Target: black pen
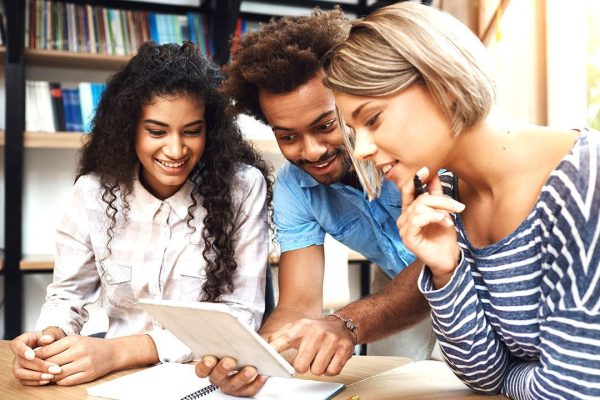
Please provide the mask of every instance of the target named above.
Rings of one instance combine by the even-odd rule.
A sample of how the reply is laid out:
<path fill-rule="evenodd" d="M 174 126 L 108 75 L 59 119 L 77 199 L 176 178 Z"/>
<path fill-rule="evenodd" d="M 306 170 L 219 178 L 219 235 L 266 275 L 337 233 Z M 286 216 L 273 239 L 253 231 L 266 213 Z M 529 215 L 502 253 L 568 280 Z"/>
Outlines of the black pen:
<path fill-rule="evenodd" d="M 428 193 L 428 189 L 427 184 L 423 183 L 417 175 L 415 175 L 413 180 L 415 191 L 415 198 L 424 193 Z"/>

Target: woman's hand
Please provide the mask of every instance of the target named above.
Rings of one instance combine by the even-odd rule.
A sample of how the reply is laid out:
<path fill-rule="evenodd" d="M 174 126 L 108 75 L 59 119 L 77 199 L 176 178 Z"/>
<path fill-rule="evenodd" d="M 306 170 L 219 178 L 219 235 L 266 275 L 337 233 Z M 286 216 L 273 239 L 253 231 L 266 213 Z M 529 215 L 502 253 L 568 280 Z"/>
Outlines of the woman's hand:
<path fill-rule="evenodd" d="M 39 332 L 27 332 L 22 334 L 11 341 L 10 346 L 14 356 L 13 361 L 13 375 L 24 385 L 35 386 L 48 384 L 61 370 L 59 366 L 45 360 L 38 355 L 39 350 L 44 346 L 48 345 L 66 336 L 62 329 L 55 327 L 49 327 Z"/>
<path fill-rule="evenodd" d="M 458 213 L 464 211 L 465 205 L 444 195 L 440 180 L 437 174 L 427 180 L 429 172 L 425 166 L 417 174 L 423 182 L 427 181 L 429 192 L 416 197 L 413 181 L 411 180 L 399 188 L 402 192 L 402 212 L 397 222 L 400 234 L 405 246 L 429 267 L 432 273 L 435 287 L 440 288 L 444 286 L 450 278 L 457 265 L 460 253 L 453 221 L 449 213 Z"/>
<path fill-rule="evenodd" d="M 37 352 L 37 356 L 49 363 L 59 365 L 61 369 L 60 373 L 56 374 L 52 380 L 57 383 L 55 384 L 69 386 L 89 382 L 105 375 L 115 369 L 114 364 L 118 358 L 111 340 L 88 337 L 84 336 L 75 335 L 69 336 L 41 348 Z"/>

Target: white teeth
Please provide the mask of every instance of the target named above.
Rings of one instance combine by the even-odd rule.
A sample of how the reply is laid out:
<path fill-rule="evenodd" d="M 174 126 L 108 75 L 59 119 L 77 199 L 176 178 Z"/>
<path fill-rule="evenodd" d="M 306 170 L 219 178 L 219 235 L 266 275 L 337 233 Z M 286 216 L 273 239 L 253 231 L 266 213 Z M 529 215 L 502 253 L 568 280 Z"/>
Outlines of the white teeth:
<path fill-rule="evenodd" d="M 322 164 L 312 166 L 318 168 L 322 168 L 330 164 L 330 161 L 327 162 Z"/>
<path fill-rule="evenodd" d="M 171 162 L 164 161 L 160 160 L 157 160 L 159 163 L 167 167 L 172 168 L 176 168 L 181 167 L 185 163 L 184 161 L 175 163 Z"/>
<path fill-rule="evenodd" d="M 382 168 L 382 172 L 385 174 L 386 174 L 392 169 L 393 165 L 389 164 L 387 165 L 386 165 Z"/>

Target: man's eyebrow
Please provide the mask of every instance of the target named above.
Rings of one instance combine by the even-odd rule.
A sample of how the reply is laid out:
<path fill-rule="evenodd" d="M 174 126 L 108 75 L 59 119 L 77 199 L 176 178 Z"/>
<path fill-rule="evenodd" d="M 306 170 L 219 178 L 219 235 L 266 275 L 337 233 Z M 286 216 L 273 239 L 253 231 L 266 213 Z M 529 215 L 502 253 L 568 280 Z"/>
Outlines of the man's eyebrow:
<path fill-rule="evenodd" d="M 276 126 L 274 126 L 271 128 L 273 131 L 278 130 L 289 131 L 293 131 L 293 129 L 284 127 Z"/>
<path fill-rule="evenodd" d="M 312 126 L 320 122 L 323 118 L 332 114 L 336 114 L 334 110 L 331 110 L 324 112 L 321 114 L 310 123 L 309 126 Z M 293 131 L 293 129 L 280 126 L 274 126 L 273 125 L 272 130 L 274 130 Z"/>
<path fill-rule="evenodd" d="M 308 125 L 311 126 L 312 126 L 316 124 L 321 121 L 324 117 L 328 116 L 331 114 L 335 114 L 335 112 L 334 110 L 330 110 L 321 114 L 313 121 Z"/>

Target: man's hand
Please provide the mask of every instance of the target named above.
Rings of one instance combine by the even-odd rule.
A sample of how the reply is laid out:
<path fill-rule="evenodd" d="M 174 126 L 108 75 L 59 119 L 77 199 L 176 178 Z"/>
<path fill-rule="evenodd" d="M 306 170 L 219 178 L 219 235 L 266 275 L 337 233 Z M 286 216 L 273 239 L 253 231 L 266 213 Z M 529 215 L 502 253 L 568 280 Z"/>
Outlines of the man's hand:
<path fill-rule="evenodd" d="M 114 350 L 111 340 L 76 335 L 65 337 L 55 342 L 41 348 L 36 352 L 37 357 L 51 364 L 59 365 L 61 370 L 52 380 L 57 384 L 67 386 L 74 385 L 91 381 L 105 375 L 114 369 L 114 364 L 117 359 L 117 355 Z"/>
<path fill-rule="evenodd" d="M 13 353 L 13 375 L 24 385 L 35 386 L 48 384 L 56 375 L 61 373 L 61 368 L 56 364 L 46 360 L 38 354 L 42 348 L 66 336 L 62 329 L 55 327 L 49 327 L 39 332 L 27 332 L 22 334 L 11 341 L 10 346 Z"/>
<path fill-rule="evenodd" d="M 297 372 L 304 373 L 308 371 L 315 375 L 326 375 L 331 376 L 339 374 L 347 361 L 352 355 L 354 347 L 354 338 L 349 330 L 344 326 L 343 322 L 334 317 L 327 317 L 319 319 L 301 319 L 296 322 L 287 324 L 269 336 L 269 343 L 280 353 L 293 347 L 299 351 L 291 363 Z"/>
<path fill-rule="evenodd" d="M 255 395 L 263 386 L 267 380 L 266 376 L 259 375 L 254 367 L 250 366 L 243 367 L 240 371 L 234 372 L 236 363 L 234 359 L 227 357 L 218 360 L 212 356 L 204 356 L 196 365 L 195 371 L 198 376 L 203 378 L 208 376 L 211 383 L 217 386 L 225 393 L 230 395 L 247 397 Z"/>

